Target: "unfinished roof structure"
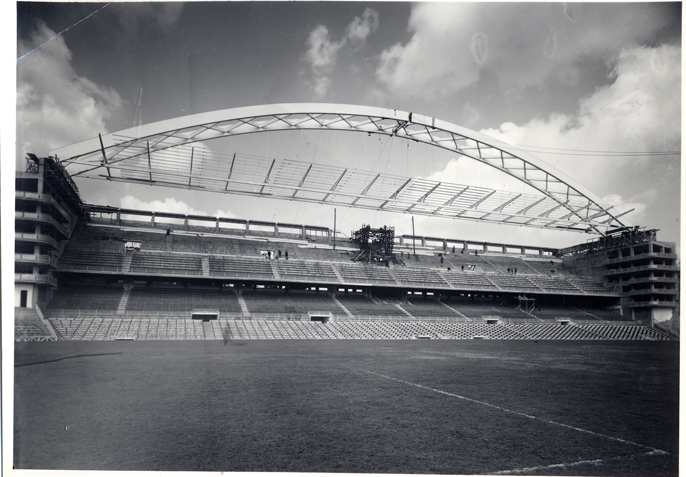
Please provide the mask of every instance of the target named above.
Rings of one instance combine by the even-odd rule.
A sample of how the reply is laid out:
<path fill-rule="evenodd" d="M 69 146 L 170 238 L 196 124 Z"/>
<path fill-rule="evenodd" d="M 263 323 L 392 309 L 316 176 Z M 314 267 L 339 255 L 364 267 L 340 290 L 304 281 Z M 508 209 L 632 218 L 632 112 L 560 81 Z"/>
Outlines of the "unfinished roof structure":
<path fill-rule="evenodd" d="M 107 135 L 53 151 L 73 177 L 140 183 L 210 192 L 250 195 L 383 211 L 550 229 L 577 231 L 605 235 L 610 229 L 627 226 L 618 219 L 629 212 L 616 213 L 596 195 L 527 152 L 467 128 L 417 114 L 390 109 L 351 105 L 308 103 L 264 105 L 209 112 L 157 122 Z M 531 195 L 481 187 L 423 179 L 280 158 L 267 158 L 214 152 L 193 143 L 247 134 L 297 130 L 321 130 L 357 132 L 395 136 L 441 148 L 490 166 L 531 186 Z"/>

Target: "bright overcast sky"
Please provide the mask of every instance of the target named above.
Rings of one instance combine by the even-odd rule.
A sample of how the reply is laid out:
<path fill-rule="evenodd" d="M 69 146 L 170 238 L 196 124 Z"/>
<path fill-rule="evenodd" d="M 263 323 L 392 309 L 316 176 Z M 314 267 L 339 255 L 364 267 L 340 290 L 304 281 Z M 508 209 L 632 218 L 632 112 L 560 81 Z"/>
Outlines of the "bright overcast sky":
<path fill-rule="evenodd" d="M 17 63 L 17 165 L 22 168 L 26 151 L 46 156 L 51 149 L 137 125 L 212 110 L 271 103 L 314 102 L 358 104 L 416 112 L 488 134 L 525 149 L 581 183 L 619 211 L 636 209 L 626 217 L 631 224 L 661 229 L 659 239 L 679 242 L 681 113 L 681 5 L 677 3 L 510 3 L 478 3 L 191 2 L 187 3 L 18 3 L 18 57 L 32 51 Z M 260 156 L 307 160 L 492 187 L 511 187 L 497 171 L 475 166 L 474 161 L 398 139 L 312 132 L 280 136 L 261 134 L 206 148 Z M 85 202 L 126 207 L 227 215 L 243 218 L 333 226 L 333 208 L 324 205 L 259 199 L 84 180 L 77 182 Z M 416 218 L 417 234 L 558 246 L 582 243 L 590 236 L 441 219 Z M 410 216 L 338 208 L 338 226 L 345 234 L 367 222 L 375 226 L 394 225 L 399 233 L 411 232 Z"/>

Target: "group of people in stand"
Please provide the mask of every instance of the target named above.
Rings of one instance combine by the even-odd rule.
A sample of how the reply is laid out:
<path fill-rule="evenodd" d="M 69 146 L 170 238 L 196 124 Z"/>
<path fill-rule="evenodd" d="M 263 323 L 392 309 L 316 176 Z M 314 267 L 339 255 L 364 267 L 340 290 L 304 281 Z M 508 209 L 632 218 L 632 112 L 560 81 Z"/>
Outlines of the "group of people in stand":
<path fill-rule="evenodd" d="M 512 268 L 508 267 L 507 270 L 508 273 L 511 274 L 516 275 L 517 273 L 517 268 Z"/>

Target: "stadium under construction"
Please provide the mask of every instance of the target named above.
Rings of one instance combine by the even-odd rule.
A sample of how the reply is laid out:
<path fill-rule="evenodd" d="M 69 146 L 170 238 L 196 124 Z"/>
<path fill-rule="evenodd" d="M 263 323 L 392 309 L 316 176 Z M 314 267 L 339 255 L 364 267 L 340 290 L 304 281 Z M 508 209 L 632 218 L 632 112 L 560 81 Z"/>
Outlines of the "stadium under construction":
<path fill-rule="evenodd" d="M 487 339 L 658 340 L 679 339 L 679 270 L 675 244 L 658 240 L 656 229 L 629 225 L 592 193 L 525 152 L 461 127 L 412 113 L 370 107 L 320 104 L 289 104 L 233 109 L 174 119 L 100 137 L 55 151 L 52 157 L 27 156 L 25 170 L 16 173 L 15 252 L 15 341 L 90 340 L 270 339 Z M 577 246 L 560 249 L 538 244 L 493 243 L 449 236 L 441 237 L 394 233 L 393 224 L 372 224 L 351 232 L 349 239 L 337 236 L 336 227 L 169 213 L 89 204 L 80 197 L 75 177 L 317 203 L 336 206 L 592 234 Z M 440 148 L 491 166 L 531 187 L 531 195 L 277 158 L 271 159 L 197 153 L 192 143 L 237 135 L 306 129 L 347 131 L 394 136 Z"/>

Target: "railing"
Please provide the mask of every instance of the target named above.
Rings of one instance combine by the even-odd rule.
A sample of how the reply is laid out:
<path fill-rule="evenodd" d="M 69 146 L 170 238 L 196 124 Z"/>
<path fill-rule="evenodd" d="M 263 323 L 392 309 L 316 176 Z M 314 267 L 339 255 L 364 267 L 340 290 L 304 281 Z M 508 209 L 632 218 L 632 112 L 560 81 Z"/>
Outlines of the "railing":
<path fill-rule="evenodd" d="M 14 278 L 15 282 L 46 284 L 56 287 L 57 285 L 57 280 L 53 277 L 47 275 L 33 274 L 19 274 L 15 273 Z"/>
<path fill-rule="evenodd" d="M 628 305 L 633 308 L 640 307 L 651 307 L 655 306 L 672 307 L 676 307 L 678 302 L 673 301 L 651 300 L 652 301 L 633 302 Z"/>
<path fill-rule="evenodd" d="M 30 254 L 16 254 L 15 252 L 14 257 L 15 261 L 36 263 L 45 264 L 49 265 L 56 268 L 58 263 L 57 258 L 46 255 L 38 254 L 40 255 Z"/>
<path fill-rule="evenodd" d="M 19 219 L 23 218 L 32 220 L 33 221 L 38 221 L 45 222 L 50 224 L 63 234 L 63 236 L 68 238 L 70 235 L 66 227 L 60 223 L 55 220 L 51 215 L 43 213 L 29 212 L 23 212 L 15 211 L 15 219 Z"/>
<path fill-rule="evenodd" d="M 678 293 L 676 289 L 667 289 L 647 288 L 649 289 L 631 290 L 622 294 L 625 295 L 632 296 L 649 295 L 675 295 Z"/>
<path fill-rule="evenodd" d="M 34 241 L 46 243 L 51 244 L 54 248 L 59 249 L 59 242 L 53 238 L 48 235 L 44 234 L 30 233 L 19 233 L 15 232 L 15 240 L 21 240 Z"/>
<path fill-rule="evenodd" d="M 633 278 L 629 280 L 620 280 L 617 284 L 624 286 L 635 284 L 650 283 L 677 283 L 679 280 L 675 277 L 639 277 L 637 278 Z"/>
<path fill-rule="evenodd" d="M 15 191 L 15 198 L 24 199 L 28 199 L 40 201 L 44 202 L 49 203 L 54 207 L 62 214 L 65 219 L 71 220 L 71 216 L 61 204 L 54 199 L 55 198 L 48 194 L 30 192 L 22 191 Z"/>
<path fill-rule="evenodd" d="M 122 272 L 122 266 L 96 266 L 88 265 L 66 264 L 62 263 L 59 267 L 59 271 L 75 271 L 98 272 Z"/>
<path fill-rule="evenodd" d="M 646 326 L 646 323 L 642 320 L 631 321 L 617 320 L 599 320 L 572 320 L 572 323 L 578 325 L 599 325 L 622 326 Z"/>
<path fill-rule="evenodd" d="M 650 258 L 655 258 L 676 259 L 679 257 L 674 253 L 651 252 L 649 253 L 636 254 L 632 256 L 628 256 L 611 259 L 608 259 L 603 262 L 605 264 L 612 264 L 623 263 L 638 260 Z"/>
<path fill-rule="evenodd" d="M 611 275 L 627 273 L 650 270 L 655 270 L 678 271 L 680 267 L 673 265 L 651 264 L 653 265 L 646 265 L 634 267 L 613 269 L 609 269 L 605 271 L 605 275 Z"/>

